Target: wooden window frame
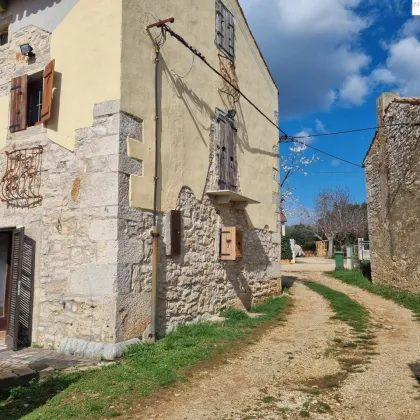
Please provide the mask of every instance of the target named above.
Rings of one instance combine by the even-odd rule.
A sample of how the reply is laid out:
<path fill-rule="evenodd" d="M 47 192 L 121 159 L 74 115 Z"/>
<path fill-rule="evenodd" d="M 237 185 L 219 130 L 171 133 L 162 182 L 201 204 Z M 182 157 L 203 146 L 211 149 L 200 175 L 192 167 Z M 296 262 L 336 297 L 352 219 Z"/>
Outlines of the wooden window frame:
<path fill-rule="evenodd" d="M 9 129 L 11 133 L 26 130 L 28 127 L 28 109 L 29 105 L 28 100 L 28 75 L 27 74 L 13 78 L 11 81 L 10 118 Z M 52 114 L 52 106 L 55 66 L 55 60 L 53 60 L 45 66 L 42 76 L 43 85 L 42 100 L 42 105 L 40 115 L 40 120 L 35 123 L 35 126 L 40 125 L 49 120 Z"/>

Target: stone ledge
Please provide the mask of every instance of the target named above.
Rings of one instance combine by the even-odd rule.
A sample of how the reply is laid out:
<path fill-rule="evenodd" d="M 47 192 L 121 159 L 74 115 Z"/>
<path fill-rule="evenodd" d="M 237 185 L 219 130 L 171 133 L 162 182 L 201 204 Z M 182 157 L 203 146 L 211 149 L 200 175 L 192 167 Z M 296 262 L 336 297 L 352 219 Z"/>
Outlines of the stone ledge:
<path fill-rule="evenodd" d="M 132 345 L 141 343 L 141 340 L 137 338 L 118 343 L 89 342 L 85 340 L 72 338 L 66 338 L 61 341 L 58 352 L 64 354 L 97 359 L 114 360 L 122 356 L 126 348 Z"/>
<path fill-rule="evenodd" d="M 120 112 L 120 102 L 119 100 L 115 100 L 113 101 L 109 101 L 102 103 L 94 105 L 93 116 L 95 118 L 116 114 Z"/>

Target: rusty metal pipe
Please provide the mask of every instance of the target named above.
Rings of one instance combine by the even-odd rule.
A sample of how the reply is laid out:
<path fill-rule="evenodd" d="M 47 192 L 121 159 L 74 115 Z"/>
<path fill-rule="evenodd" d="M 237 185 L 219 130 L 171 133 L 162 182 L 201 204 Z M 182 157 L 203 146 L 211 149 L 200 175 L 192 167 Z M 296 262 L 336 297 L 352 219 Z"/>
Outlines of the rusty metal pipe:
<path fill-rule="evenodd" d="M 151 324 L 149 338 L 150 341 L 156 341 L 157 319 L 157 280 L 158 260 L 159 236 L 157 224 L 158 191 L 158 186 L 159 180 L 158 176 L 159 162 L 159 120 L 160 116 L 159 109 L 159 68 L 160 48 L 158 44 L 155 47 L 156 56 L 155 61 L 155 162 L 154 185 L 154 195 L 153 218 L 153 227 L 151 232 L 153 245 L 152 248 L 152 282 L 151 305 Z"/>
<path fill-rule="evenodd" d="M 170 18 L 156 22 L 147 26 L 146 27 L 147 31 L 148 30 L 155 27 L 161 27 L 167 23 L 174 23 L 175 19 L 172 17 Z"/>

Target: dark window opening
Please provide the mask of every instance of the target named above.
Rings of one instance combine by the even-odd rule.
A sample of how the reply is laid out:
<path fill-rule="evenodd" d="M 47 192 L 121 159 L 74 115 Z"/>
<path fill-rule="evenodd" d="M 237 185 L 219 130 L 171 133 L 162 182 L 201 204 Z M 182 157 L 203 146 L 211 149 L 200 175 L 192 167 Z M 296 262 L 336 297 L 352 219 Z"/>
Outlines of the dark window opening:
<path fill-rule="evenodd" d="M 8 43 L 9 39 L 9 37 L 8 28 L 0 28 L 0 46 L 6 45 Z"/>
<path fill-rule="evenodd" d="M 41 120 L 41 116 L 43 93 L 43 81 L 42 76 L 33 80 L 28 80 L 28 126 L 33 126 L 37 124 Z"/>

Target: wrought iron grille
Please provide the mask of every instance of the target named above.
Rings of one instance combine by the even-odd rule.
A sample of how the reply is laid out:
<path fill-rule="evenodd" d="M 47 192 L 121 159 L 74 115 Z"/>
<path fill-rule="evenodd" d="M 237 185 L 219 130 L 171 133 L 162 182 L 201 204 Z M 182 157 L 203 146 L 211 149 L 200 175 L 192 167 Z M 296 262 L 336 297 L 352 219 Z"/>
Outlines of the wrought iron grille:
<path fill-rule="evenodd" d="M 239 90 L 239 86 L 237 77 L 234 63 L 228 58 L 223 55 L 219 54 L 218 53 L 220 65 L 220 70 L 223 76 L 234 86 L 238 89 L 238 90 L 235 89 L 224 80 L 222 82 L 222 86 L 219 90 L 231 96 L 234 103 L 238 102 L 240 97 Z"/>
<path fill-rule="evenodd" d="M 29 149 L 16 150 L 12 152 L 6 152 L 6 160 L 7 158 L 6 170 L 0 182 L 0 197 L 1 201 L 6 202 L 8 206 L 22 208 L 26 208 L 34 207 L 42 201 L 42 196 L 40 195 L 41 177 L 41 170 L 43 147 L 39 146 Z"/>

